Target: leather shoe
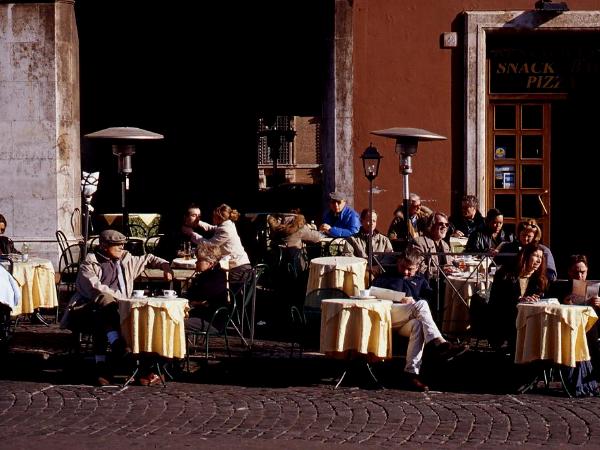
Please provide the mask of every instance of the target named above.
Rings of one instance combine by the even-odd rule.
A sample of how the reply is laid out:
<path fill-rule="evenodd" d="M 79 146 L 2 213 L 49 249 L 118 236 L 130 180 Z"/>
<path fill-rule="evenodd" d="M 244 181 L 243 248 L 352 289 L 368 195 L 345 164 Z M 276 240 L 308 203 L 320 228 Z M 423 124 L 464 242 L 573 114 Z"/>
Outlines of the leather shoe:
<path fill-rule="evenodd" d="M 96 363 L 95 371 L 96 377 L 95 382 L 97 386 L 106 386 L 112 384 L 112 378 L 107 363 Z"/>
<path fill-rule="evenodd" d="M 405 384 L 406 388 L 413 391 L 422 392 L 427 392 L 429 389 L 429 387 L 418 379 L 418 377 L 415 373 L 404 372 Z"/>
<path fill-rule="evenodd" d="M 463 354 L 469 349 L 468 345 L 460 345 L 454 344 L 447 341 L 439 344 L 434 347 L 434 351 L 436 352 L 436 356 L 441 359 L 446 361 L 450 361 L 459 356 Z"/>
<path fill-rule="evenodd" d="M 140 377 L 138 380 L 139 385 L 144 386 L 152 386 L 157 384 L 164 383 L 164 377 L 162 376 L 158 376 L 157 374 L 153 373 L 148 373 L 150 374 Z"/>

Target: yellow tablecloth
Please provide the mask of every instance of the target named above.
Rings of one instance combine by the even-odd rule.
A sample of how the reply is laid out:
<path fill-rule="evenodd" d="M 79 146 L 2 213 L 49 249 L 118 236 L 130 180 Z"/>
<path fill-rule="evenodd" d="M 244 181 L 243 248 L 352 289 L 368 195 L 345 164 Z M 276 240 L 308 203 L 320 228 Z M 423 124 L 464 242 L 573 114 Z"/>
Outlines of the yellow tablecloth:
<path fill-rule="evenodd" d="M 470 278 L 455 276 L 448 276 L 446 282 L 444 298 L 444 310 L 442 326 L 442 332 L 455 335 L 465 334 L 470 329 L 469 314 L 469 310 L 471 298 L 477 291 L 491 287 L 492 277 L 487 280 L 474 272 Z"/>
<path fill-rule="evenodd" d="M 13 266 L 13 275 L 20 287 L 22 296 L 21 301 L 12 311 L 12 315 L 26 314 L 31 313 L 37 308 L 53 308 L 58 306 L 55 278 L 55 272 L 51 262 L 46 259 L 32 257 L 26 262 L 16 262 Z"/>
<path fill-rule="evenodd" d="M 515 363 L 525 363 L 537 360 L 550 360 L 557 364 L 575 367 L 576 362 L 589 360 L 590 356 L 585 333 L 599 319 L 591 306 L 578 306 L 543 304 L 518 304 L 517 329 L 517 340 L 515 358 Z"/>
<path fill-rule="evenodd" d="M 184 319 L 189 309 L 188 300 L 180 298 L 170 299 L 160 298 L 132 299 L 119 301 L 119 310 L 122 334 L 130 347 L 133 353 L 152 352 L 168 358 L 183 358 L 186 353 L 186 343 L 184 327 Z"/>
<path fill-rule="evenodd" d="M 337 256 L 335 257 L 326 257 L 314 258 L 310 262 L 309 276 L 307 286 L 307 293 L 319 288 L 337 288 L 342 290 L 349 296 L 358 295 L 360 290 L 365 289 L 365 277 L 367 262 L 364 258 Z"/>
<path fill-rule="evenodd" d="M 334 357 L 345 357 L 348 351 L 367 355 L 372 358 L 382 359 L 390 358 L 392 354 L 391 341 L 391 301 L 344 299 L 328 299 L 321 302 L 322 311 L 321 318 L 320 351 Z"/>

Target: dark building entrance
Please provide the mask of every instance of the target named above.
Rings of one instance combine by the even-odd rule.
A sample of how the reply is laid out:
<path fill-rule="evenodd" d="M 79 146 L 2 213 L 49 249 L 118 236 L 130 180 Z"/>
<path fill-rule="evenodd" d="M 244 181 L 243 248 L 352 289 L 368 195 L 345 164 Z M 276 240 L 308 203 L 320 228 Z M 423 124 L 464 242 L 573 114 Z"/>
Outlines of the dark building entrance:
<path fill-rule="evenodd" d="M 133 126 L 164 134 L 165 141 L 139 145 L 134 160 L 129 204 L 131 212 L 159 212 L 178 221 L 186 204 L 193 201 L 201 205 L 204 219 L 210 219 L 210 209 L 224 201 L 241 210 L 252 207 L 257 190 L 257 118 L 271 114 L 320 115 L 329 68 L 329 51 L 333 26 L 333 2 L 320 0 L 293 2 L 274 0 L 260 0 L 252 2 L 174 2 L 109 0 L 75 2 L 80 42 L 81 94 L 81 135 L 112 126 Z M 82 165 L 84 170 L 101 170 L 100 187 L 94 199 L 97 212 L 118 212 L 120 203 L 120 188 L 115 159 L 106 144 L 82 141 Z"/>

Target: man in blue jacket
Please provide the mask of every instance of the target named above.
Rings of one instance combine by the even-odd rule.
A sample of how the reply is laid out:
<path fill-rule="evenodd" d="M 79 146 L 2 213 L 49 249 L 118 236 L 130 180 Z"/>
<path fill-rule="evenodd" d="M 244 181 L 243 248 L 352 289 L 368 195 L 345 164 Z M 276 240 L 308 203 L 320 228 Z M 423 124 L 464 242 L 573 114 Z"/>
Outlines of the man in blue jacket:
<path fill-rule="evenodd" d="M 357 212 L 346 204 L 346 196 L 339 192 L 334 192 L 330 193 L 330 201 L 329 203 L 330 209 L 324 216 L 322 225 L 320 227 L 320 231 L 332 238 L 345 237 L 349 237 L 357 233 L 361 225 L 359 216 Z"/>

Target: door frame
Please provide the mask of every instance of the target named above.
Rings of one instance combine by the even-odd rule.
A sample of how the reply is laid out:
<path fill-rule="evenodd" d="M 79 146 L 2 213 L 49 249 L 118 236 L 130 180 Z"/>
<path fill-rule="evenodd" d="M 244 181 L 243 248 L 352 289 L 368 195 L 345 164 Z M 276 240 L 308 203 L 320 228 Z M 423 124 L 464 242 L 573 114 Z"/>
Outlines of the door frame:
<path fill-rule="evenodd" d="M 464 192 L 476 195 L 480 200 L 480 208 L 485 211 L 489 208 L 487 196 L 487 169 L 486 165 L 488 88 L 486 51 L 487 49 L 487 33 L 501 29 L 530 30 L 531 32 L 552 30 L 561 31 L 600 31 L 600 11 L 569 11 L 553 15 L 540 11 L 531 10 L 527 11 L 465 11 L 465 65 L 465 105 L 464 174 Z"/>

